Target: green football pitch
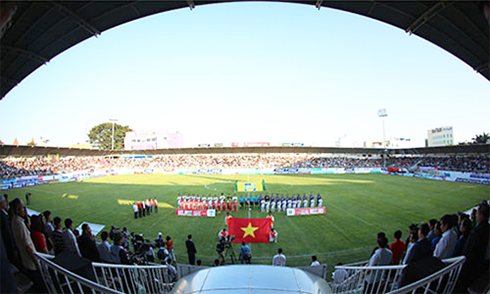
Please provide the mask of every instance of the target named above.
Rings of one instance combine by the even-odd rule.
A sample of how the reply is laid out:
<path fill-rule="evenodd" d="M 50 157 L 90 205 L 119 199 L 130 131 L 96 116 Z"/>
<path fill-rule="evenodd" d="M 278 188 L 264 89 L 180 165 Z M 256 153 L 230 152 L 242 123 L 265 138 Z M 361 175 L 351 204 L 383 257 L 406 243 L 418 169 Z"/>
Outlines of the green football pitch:
<path fill-rule="evenodd" d="M 178 194 L 218 195 L 222 193 L 234 194 L 235 180 L 266 181 L 267 193 L 296 195 L 321 193 L 326 209 L 325 215 L 287 217 L 284 213 L 275 213 L 275 227 L 279 233 L 277 244 L 255 243 L 251 245 L 254 263 L 270 264 L 273 256 L 279 247 L 283 249 L 289 266 L 309 266 L 311 255 L 317 255 L 320 261 L 328 264 L 329 271 L 338 262 L 348 263 L 367 259 L 376 244 L 376 234 L 381 231 L 385 232 L 391 243 L 394 231 L 400 229 L 406 239 L 408 225 L 433 218 L 439 219 L 444 214 L 467 210 L 483 199 L 488 199 L 490 194 L 489 186 L 375 174 L 323 175 L 272 175 L 256 176 L 238 175 L 234 176 L 208 175 L 169 175 L 153 174 L 104 177 L 76 182 L 36 186 L 8 191 L 10 201 L 18 196 L 23 199 L 26 192 L 32 192 L 30 208 L 37 211 L 51 210 L 54 216 L 73 219 L 75 227 L 84 221 L 105 225 L 108 231 L 111 225 L 128 228 L 130 232 L 142 233 L 153 242 L 159 232 L 172 237 L 178 262 L 187 263 L 185 241 L 188 234 L 192 234 L 197 250 L 197 259 L 201 259 L 204 265 L 211 265 L 216 256 L 217 233 L 224 227 L 224 215 L 218 213 L 215 218 L 199 217 L 179 217 L 175 215 L 176 199 Z M 139 219 L 134 219 L 131 202 L 157 196 L 160 205 L 159 213 Z M 266 217 L 265 213 L 255 210 L 241 209 L 233 217 Z M 238 244 L 233 244 L 234 254 L 238 255 Z M 245 192 L 237 196 L 246 196 Z"/>

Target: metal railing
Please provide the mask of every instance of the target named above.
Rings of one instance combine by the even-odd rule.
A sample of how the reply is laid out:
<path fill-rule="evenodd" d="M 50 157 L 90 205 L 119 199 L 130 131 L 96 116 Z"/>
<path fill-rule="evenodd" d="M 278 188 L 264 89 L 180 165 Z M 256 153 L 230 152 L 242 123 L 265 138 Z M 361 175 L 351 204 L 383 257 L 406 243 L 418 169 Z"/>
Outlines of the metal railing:
<path fill-rule="evenodd" d="M 40 253 L 34 253 L 37 257 L 38 265 L 46 287 L 49 293 L 90 293 L 97 294 L 95 293 L 114 294 L 121 294 L 124 293 L 104 286 L 68 271 L 50 260 L 54 258 L 53 256 Z"/>
<path fill-rule="evenodd" d="M 118 264 L 92 263 L 92 266 L 97 283 L 109 288 L 126 293 L 166 293 L 170 292 L 174 285 L 174 281 L 176 280 L 176 273 L 172 269 L 165 265 L 160 265 L 156 264 L 152 265 L 124 265 Z"/>
<path fill-rule="evenodd" d="M 459 276 L 462 266 L 465 261 L 465 256 L 458 257 L 442 260 L 447 266 L 435 273 L 423 279 L 402 288 L 399 287 L 405 265 L 371 266 L 367 266 L 367 261 L 358 262 L 353 264 L 344 265 L 334 267 L 337 269 L 344 269 L 347 273 L 347 277 L 342 283 L 331 283 L 330 286 L 334 293 L 350 294 L 357 293 L 373 294 L 396 293 L 414 293 L 424 288 L 424 293 L 452 293 L 456 282 Z"/>
<path fill-rule="evenodd" d="M 367 266 L 367 262 L 359 262 L 354 265 L 344 265 L 334 267 L 337 269 L 344 269 L 347 273 L 347 279 L 338 284 L 332 282 L 330 285 L 334 293 L 356 293 L 383 294 L 392 291 L 397 288 L 401 279 L 402 272 L 406 265 L 371 266 Z"/>
<path fill-rule="evenodd" d="M 458 257 L 443 260 L 444 263 L 448 264 L 446 267 L 436 272 L 431 275 L 411 284 L 405 286 L 390 293 L 391 294 L 418 293 L 423 292 L 424 294 L 429 293 L 453 293 L 456 284 L 463 265 L 466 259 L 463 255 Z"/>

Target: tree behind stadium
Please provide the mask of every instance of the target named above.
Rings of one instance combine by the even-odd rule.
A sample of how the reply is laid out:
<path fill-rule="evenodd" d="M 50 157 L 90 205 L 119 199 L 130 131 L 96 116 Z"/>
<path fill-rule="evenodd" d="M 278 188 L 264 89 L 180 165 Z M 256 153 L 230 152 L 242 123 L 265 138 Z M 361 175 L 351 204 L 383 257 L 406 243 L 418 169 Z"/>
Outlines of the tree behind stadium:
<path fill-rule="evenodd" d="M 112 149 L 112 131 L 113 123 L 103 123 L 93 127 L 88 134 L 89 139 L 91 144 L 96 147 L 100 149 Z M 125 133 L 133 130 L 128 126 L 124 126 L 114 123 L 114 150 L 120 149 L 124 149 L 124 141 Z"/>
<path fill-rule="evenodd" d="M 472 139 L 472 144 L 488 144 L 486 143 L 490 142 L 490 134 L 483 132 L 483 134 L 481 135 L 476 135 L 475 138 Z"/>

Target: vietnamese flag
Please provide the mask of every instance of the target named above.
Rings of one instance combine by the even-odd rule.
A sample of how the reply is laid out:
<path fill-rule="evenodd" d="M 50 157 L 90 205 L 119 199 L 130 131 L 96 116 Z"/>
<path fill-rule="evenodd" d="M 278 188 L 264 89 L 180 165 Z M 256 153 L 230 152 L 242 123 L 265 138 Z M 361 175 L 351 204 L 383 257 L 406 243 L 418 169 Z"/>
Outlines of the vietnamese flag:
<path fill-rule="evenodd" d="M 247 243 L 265 243 L 269 242 L 269 234 L 271 229 L 270 220 L 266 218 L 249 219 L 241 218 L 231 218 L 228 230 L 230 235 L 235 236 L 234 243 L 240 243 L 243 241 Z"/>

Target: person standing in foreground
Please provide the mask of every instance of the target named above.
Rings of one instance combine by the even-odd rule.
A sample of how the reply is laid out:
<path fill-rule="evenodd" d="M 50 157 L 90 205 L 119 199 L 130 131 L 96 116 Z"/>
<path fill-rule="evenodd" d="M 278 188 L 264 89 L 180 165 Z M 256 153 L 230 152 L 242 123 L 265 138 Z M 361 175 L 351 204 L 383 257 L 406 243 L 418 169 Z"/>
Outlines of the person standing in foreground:
<path fill-rule="evenodd" d="M 242 244 L 239 248 L 239 258 L 241 262 L 241 264 L 251 264 L 251 250 L 249 246 L 244 242 L 242 242 Z"/>
<path fill-rule="evenodd" d="M 188 235 L 188 239 L 186 242 L 186 246 L 189 260 L 189 264 L 194 265 L 195 263 L 195 255 L 197 252 L 193 241 L 192 240 L 192 235 Z"/>
<path fill-rule="evenodd" d="M 338 268 L 340 269 L 336 269 L 332 274 L 333 283 L 334 285 L 338 285 L 345 281 L 346 280 L 348 276 L 348 272 L 344 269 L 342 268 Z M 340 262 L 336 264 L 338 265 L 336 266 L 340 266 L 344 265 Z"/>
<path fill-rule="evenodd" d="M 69 219 L 65 219 L 65 228 L 63 231 L 63 239 L 64 249 L 78 255 L 80 257 L 81 257 L 81 253 L 80 253 L 78 245 L 76 236 L 73 232 L 73 222 L 72 220 L 68 218 Z"/>
<path fill-rule="evenodd" d="M 319 261 L 317 260 L 317 256 L 313 255 L 311 258 L 312 261 L 310 266 L 319 266 L 321 265 Z"/>
<path fill-rule="evenodd" d="M 455 246 L 457 241 L 457 235 L 452 228 L 453 228 L 453 222 L 450 215 L 444 215 L 440 221 L 442 233 L 442 237 L 437 244 L 435 248 L 433 256 L 437 257 L 442 260 L 443 259 L 451 257 L 454 251 Z"/>
<path fill-rule="evenodd" d="M 391 250 L 389 250 L 387 245 L 388 241 L 386 237 L 382 236 L 377 240 L 378 244 L 378 248 L 375 252 L 371 257 L 369 261 L 368 266 L 372 266 L 389 265 L 392 260 L 393 256 Z M 381 275 L 368 271 L 367 274 L 368 275 L 365 282 L 365 289 L 367 289 L 366 293 L 371 293 L 373 289 L 376 289 L 381 280 Z"/>
<path fill-rule="evenodd" d="M 278 254 L 276 254 L 273 258 L 272 265 L 275 266 L 285 266 L 286 264 L 286 256 L 282 254 L 282 248 L 279 248 L 278 250 Z"/>
<path fill-rule="evenodd" d="M 169 256 L 172 261 L 172 262 L 176 262 L 176 260 L 173 248 L 173 241 L 170 236 L 167 235 L 165 244 L 169 253 Z"/>
<path fill-rule="evenodd" d="M 393 242 L 390 246 L 390 250 L 392 251 L 393 257 L 391 264 L 395 265 L 399 264 L 402 256 L 405 251 L 406 247 L 406 246 L 405 242 L 401 241 L 402 233 L 399 229 L 394 234 L 395 242 Z"/>
<path fill-rule="evenodd" d="M 15 198 L 10 205 L 13 213 L 11 225 L 14 240 L 20 253 L 21 264 L 22 264 L 24 273 L 33 281 L 33 288 L 31 289 L 33 293 L 43 293 L 48 292 L 44 285 L 40 272 L 37 267 L 37 259 L 35 255 L 35 247 L 31 238 L 31 235 L 24 221 L 24 217 L 26 216 L 26 211 L 23 203 L 20 198 Z"/>
<path fill-rule="evenodd" d="M 466 242 L 463 250 L 463 254 L 466 258 L 466 261 L 463 265 L 457 287 L 456 286 L 456 291 L 464 291 L 483 274 L 488 270 L 488 261 L 486 258 L 489 240 L 489 206 L 486 202 L 482 202 L 478 206 L 476 214 L 476 221 L 477 225 L 472 230 Z"/>
<path fill-rule="evenodd" d="M 82 234 L 78 239 L 78 243 L 80 252 L 82 256 L 83 257 L 88 259 L 94 262 L 96 262 L 100 261 L 99 254 L 97 247 L 97 245 L 95 242 L 95 237 L 92 233 L 92 231 L 89 225 L 90 224 L 84 223 L 82 226 Z"/>
<path fill-rule="evenodd" d="M 431 256 L 431 246 L 429 242 L 426 237 L 429 231 L 429 227 L 427 223 L 422 223 L 418 232 L 418 239 L 409 252 L 408 251 L 405 260 L 405 264 L 412 263 L 426 258 Z"/>

